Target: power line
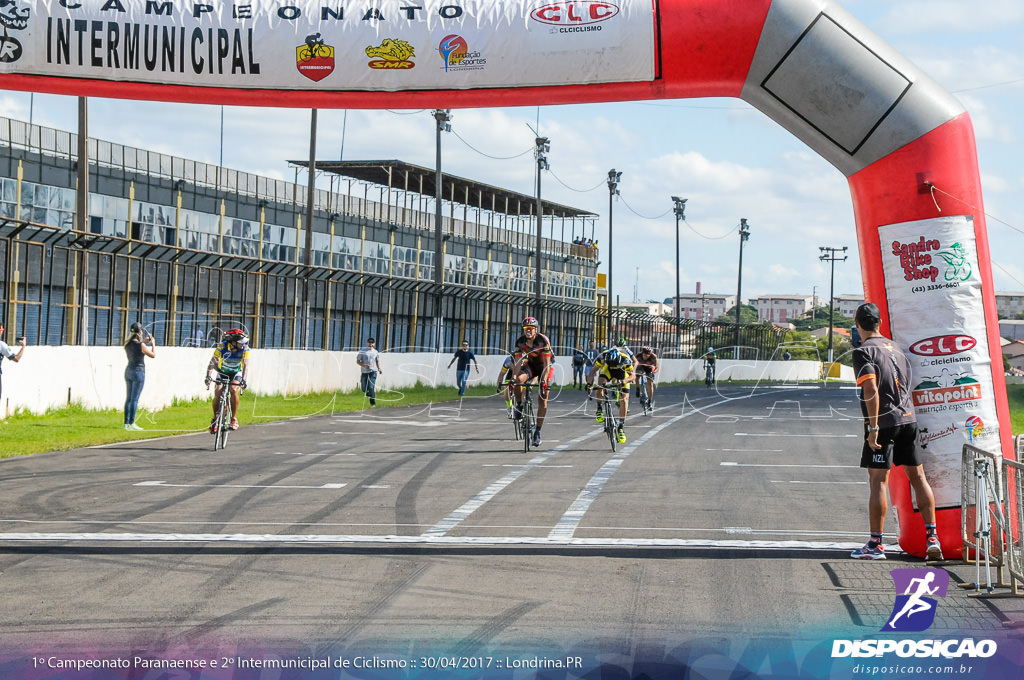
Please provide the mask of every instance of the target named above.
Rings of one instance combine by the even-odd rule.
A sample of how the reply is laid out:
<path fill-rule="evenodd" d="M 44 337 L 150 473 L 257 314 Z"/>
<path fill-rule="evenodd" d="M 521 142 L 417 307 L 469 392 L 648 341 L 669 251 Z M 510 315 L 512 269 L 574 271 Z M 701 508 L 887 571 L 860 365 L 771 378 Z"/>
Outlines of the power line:
<path fill-rule="evenodd" d="M 478 149 L 472 145 L 457 133 L 454 130 L 450 132 L 464 144 L 473 151 L 482 156 L 495 160 L 510 160 L 519 158 L 534 151 L 534 147 L 531 147 L 520 153 L 512 156 L 501 157 L 488 154 Z"/>
<path fill-rule="evenodd" d="M 579 193 L 586 193 L 594 191 L 605 184 L 606 180 L 602 179 L 597 185 L 589 189 L 577 189 L 568 185 L 564 182 L 552 171 L 549 168 L 547 171 L 551 174 L 554 179 L 565 188 L 571 191 Z"/>

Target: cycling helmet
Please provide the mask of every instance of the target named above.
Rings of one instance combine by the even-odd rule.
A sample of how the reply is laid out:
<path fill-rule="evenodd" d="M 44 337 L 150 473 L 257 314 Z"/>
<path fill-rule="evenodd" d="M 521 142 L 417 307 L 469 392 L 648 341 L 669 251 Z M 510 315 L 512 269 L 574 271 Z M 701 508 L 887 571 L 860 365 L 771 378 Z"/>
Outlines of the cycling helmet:
<path fill-rule="evenodd" d="M 224 339 L 228 342 L 237 342 L 243 344 L 247 343 L 249 338 L 245 331 L 241 329 L 233 329 L 224 333 Z"/>
<path fill-rule="evenodd" d="M 612 348 L 606 351 L 605 357 L 606 365 L 617 365 L 621 362 L 622 356 L 620 352 L 616 348 Z"/>
<path fill-rule="evenodd" d="M 619 347 L 624 347 L 627 345 L 627 341 L 625 337 L 621 337 L 617 340 L 616 345 Z"/>
<path fill-rule="evenodd" d="M 528 327 L 539 328 L 539 325 L 537 319 L 533 317 L 526 317 L 523 322 L 523 327 L 526 328 Z"/>
<path fill-rule="evenodd" d="M 714 352 L 714 348 L 709 346 L 707 349 L 707 350 L 709 353 L 713 353 Z"/>
<path fill-rule="evenodd" d="M 644 354 L 653 353 L 652 347 L 648 346 L 643 346 L 640 353 Z"/>

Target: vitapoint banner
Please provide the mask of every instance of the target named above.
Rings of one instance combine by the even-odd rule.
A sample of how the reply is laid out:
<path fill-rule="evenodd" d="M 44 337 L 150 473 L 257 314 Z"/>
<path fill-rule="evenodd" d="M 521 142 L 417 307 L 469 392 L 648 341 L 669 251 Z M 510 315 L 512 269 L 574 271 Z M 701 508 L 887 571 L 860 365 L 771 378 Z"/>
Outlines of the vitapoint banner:
<path fill-rule="evenodd" d="M 655 77 L 655 12 L 652 0 L 427 0 L 420 2 L 394 0 L 354 3 L 331 0 L 237 0 L 233 2 L 152 0 L 4 0 L 0 9 L 0 73 L 218 88 L 380 91 L 516 87 L 647 81 Z"/>

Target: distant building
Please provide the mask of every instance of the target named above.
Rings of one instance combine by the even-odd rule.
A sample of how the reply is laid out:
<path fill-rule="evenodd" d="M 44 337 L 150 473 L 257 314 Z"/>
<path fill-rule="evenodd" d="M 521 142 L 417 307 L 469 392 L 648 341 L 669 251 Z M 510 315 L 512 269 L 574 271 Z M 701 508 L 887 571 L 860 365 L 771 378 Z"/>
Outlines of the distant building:
<path fill-rule="evenodd" d="M 736 305 L 736 295 L 704 293 L 700 282 L 697 281 L 695 294 L 681 296 L 674 301 L 675 317 L 683 319 L 691 319 L 701 321 L 711 321 L 724 314 Z"/>
<path fill-rule="evenodd" d="M 1011 367 L 1017 371 L 1024 371 L 1024 340 L 1009 340 L 1002 347 L 1002 353 Z"/>
<path fill-rule="evenodd" d="M 1001 337 L 1011 340 L 1024 339 L 1024 320 L 1006 320 L 1004 319 L 999 321 L 999 333 Z"/>
<path fill-rule="evenodd" d="M 863 294 L 842 294 L 834 296 L 834 308 L 836 316 L 840 316 L 849 318 L 853 318 L 858 307 L 865 302 Z"/>
<path fill-rule="evenodd" d="M 779 324 L 787 324 L 800 317 L 810 310 L 813 302 L 813 296 L 797 295 L 764 295 L 749 299 L 749 304 L 757 310 L 758 316 L 758 321 Z"/>
<path fill-rule="evenodd" d="M 996 292 L 995 295 L 998 318 L 1012 318 L 1024 312 L 1024 292 Z"/>

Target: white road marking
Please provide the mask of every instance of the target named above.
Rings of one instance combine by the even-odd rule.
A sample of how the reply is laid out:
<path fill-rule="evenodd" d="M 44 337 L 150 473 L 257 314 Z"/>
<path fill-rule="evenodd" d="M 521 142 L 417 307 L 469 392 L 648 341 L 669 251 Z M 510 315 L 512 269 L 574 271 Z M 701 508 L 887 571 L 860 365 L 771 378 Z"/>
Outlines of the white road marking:
<path fill-rule="evenodd" d="M 435 419 L 425 420 L 407 419 L 403 418 L 387 419 L 347 418 L 332 416 L 331 422 L 335 423 L 340 422 L 394 426 L 401 425 L 412 427 L 443 427 L 445 423 Z M 346 434 L 341 432 L 336 432 L 333 434 Z"/>
<path fill-rule="evenodd" d="M 533 467 L 540 468 L 551 468 L 555 469 L 562 468 L 573 468 L 573 465 L 537 465 Z M 483 464 L 482 467 L 520 467 L 520 465 L 516 464 Z"/>
<path fill-rule="evenodd" d="M 853 434 L 832 434 L 810 433 L 806 434 L 790 433 L 742 433 L 736 432 L 733 436 L 744 437 L 807 437 L 824 438 L 828 437 L 839 438 L 849 438 L 860 437 L 863 435 Z"/>
<path fill-rule="evenodd" d="M 790 480 L 769 480 L 770 483 L 779 483 L 802 484 L 821 484 L 836 485 L 841 484 L 866 485 L 867 481 L 847 481 L 843 482 L 831 481 L 812 481 Z"/>
<path fill-rule="evenodd" d="M 477 537 L 457 537 L 438 535 L 404 536 L 395 535 L 249 534 L 196 534 L 174 533 L 169 534 L 89 533 L 13 533 L 0 533 L 5 543 L 21 541 L 66 543 L 71 542 L 122 543 L 224 543 L 328 545 L 370 543 L 462 546 L 471 545 L 535 545 L 558 546 L 629 547 L 681 547 L 762 550 L 767 549 L 790 550 L 825 550 L 846 551 L 860 547 L 863 543 L 795 540 L 723 540 L 655 538 L 651 539 L 631 538 Z M 899 553 L 898 547 L 887 547 L 887 554 Z"/>
<path fill-rule="evenodd" d="M 577 529 L 584 515 L 625 459 L 641 445 L 669 426 L 694 414 L 703 413 L 698 410 L 691 410 L 674 417 L 657 426 L 631 444 L 627 444 L 624 448 L 605 463 L 591 478 L 548 535 L 552 539 L 570 539 Z M 709 408 L 735 400 L 728 398 L 705 406 Z"/>
<path fill-rule="evenodd" d="M 159 487 L 204 488 L 253 488 L 276 489 L 308 489 L 331 490 L 343 488 L 348 484 L 345 483 L 330 483 L 318 486 L 278 485 L 250 485 L 228 484 L 183 484 L 169 483 L 165 481 L 148 481 L 134 484 L 134 486 Z"/>
<path fill-rule="evenodd" d="M 776 467 L 813 468 L 830 468 L 853 469 L 862 469 L 858 466 L 844 465 L 824 465 L 802 464 L 777 464 L 755 463 L 721 462 L 719 466 L 744 467 Z"/>
<path fill-rule="evenodd" d="M 736 449 L 724 448 L 722 449 L 708 448 L 704 450 L 707 451 L 735 452 L 784 452 L 787 450 L 775 449 Z"/>

